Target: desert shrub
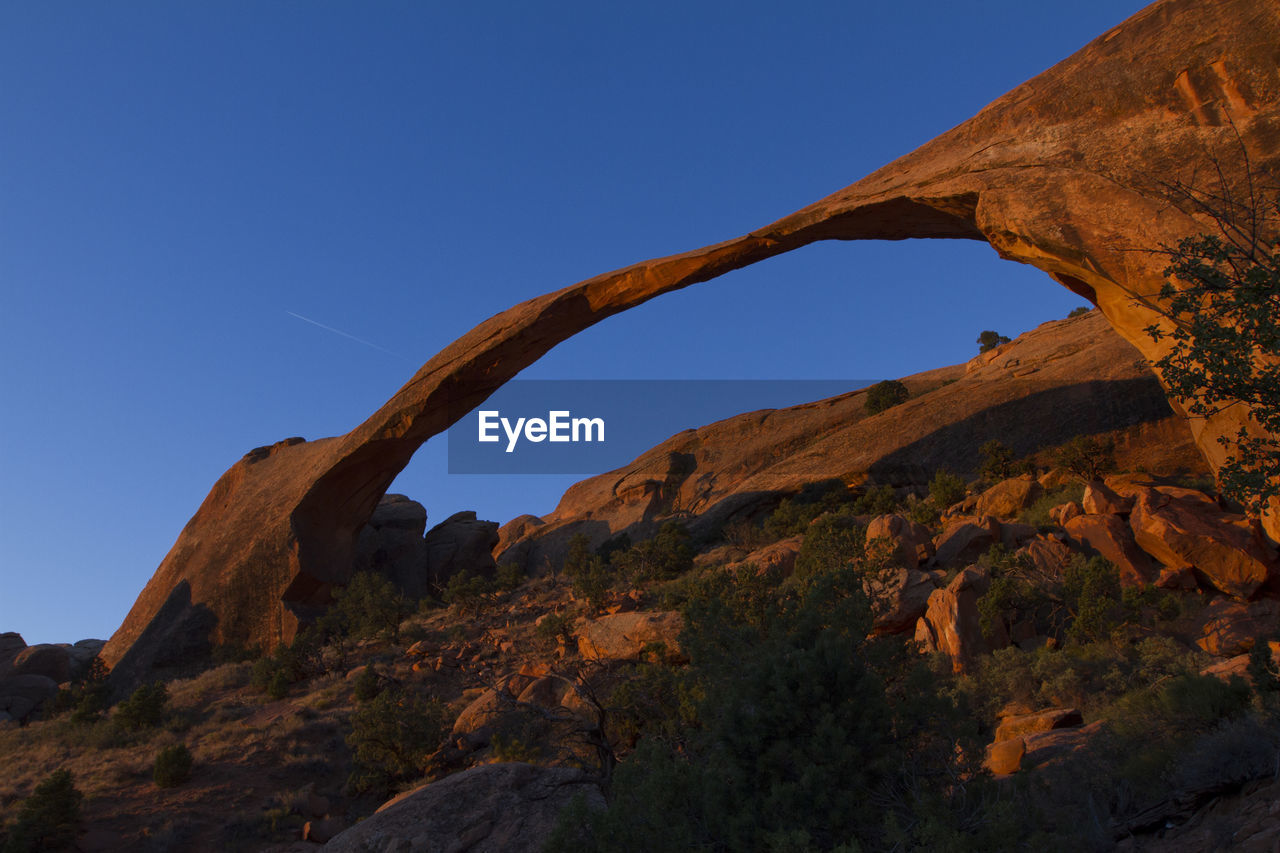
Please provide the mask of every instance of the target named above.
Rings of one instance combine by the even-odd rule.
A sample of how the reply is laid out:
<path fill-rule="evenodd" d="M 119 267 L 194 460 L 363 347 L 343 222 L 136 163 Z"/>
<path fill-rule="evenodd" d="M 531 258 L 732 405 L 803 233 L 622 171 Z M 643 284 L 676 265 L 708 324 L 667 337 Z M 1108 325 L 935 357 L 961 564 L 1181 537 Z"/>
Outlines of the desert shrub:
<path fill-rule="evenodd" d="M 1064 570 L 1062 594 L 1064 603 L 1072 619 L 1066 633 L 1069 638 L 1084 643 L 1106 638 L 1124 620 L 1119 575 L 1115 565 L 1100 557 L 1085 558 L 1077 554 Z"/>
<path fill-rule="evenodd" d="M 602 558 L 606 563 L 610 561 L 615 552 L 623 552 L 631 548 L 633 543 L 629 534 L 623 531 L 607 540 L 596 549 L 596 554 Z"/>
<path fill-rule="evenodd" d="M 910 395 L 908 389 L 902 382 L 895 380 L 885 380 L 872 385 L 867 390 L 866 398 L 864 406 L 867 413 L 873 415 L 883 412 L 908 400 Z"/>
<path fill-rule="evenodd" d="M 348 784 L 357 793 L 388 794 L 399 783 L 416 778 L 424 772 L 428 757 L 439 745 L 448 730 L 447 708 L 438 700 L 406 692 L 397 688 L 388 688 L 356 709 L 351 716 L 352 732 L 345 738 L 353 754 L 353 768 Z"/>
<path fill-rule="evenodd" d="M 940 522 L 941 510 L 931 497 L 921 499 L 914 494 L 909 494 L 899 511 L 912 521 L 927 527 L 934 527 Z"/>
<path fill-rule="evenodd" d="M 462 615 L 477 615 L 493 602 L 497 591 L 496 584 L 490 579 L 479 573 L 474 573 L 466 568 L 449 577 L 443 592 L 444 601 L 457 609 Z"/>
<path fill-rule="evenodd" d="M 321 631 L 327 637 L 336 634 L 357 639 L 380 638 L 392 643 L 399 643 L 399 627 L 402 620 L 413 613 L 414 607 L 389 578 L 374 572 L 357 572 L 348 583 L 334 592 L 334 602 L 321 620 Z"/>
<path fill-rule="evenodd" d="M 289 645 L 277 648 L 274 652 L 255 661 L 250 671 L 250 686 L 276 700 L 283 698 L 292 685 L 335 670 L 340 671 L 345 668 L 345 642 L 342 634 L 331 635 L 329 644 L 322 639 L 322 625 L 312 625 L 300 631 Z"/>
<path fill-rule="evenodd" d="M 724 539 L 728 544 L 751 551 L 777 540 L 765 531 L 762 524 L 758 524 L 746 519 L 736 519 L 725 524 L 721 532 Z"/>
<path fill-rule="evenodd" d="M 655 536 L 624 550 L 612 552 L 612 565 L 622 574 L 634 582 L 668 580 L 677 577 L 692 568 L 694 554 L 687 529 L 677 522 L 666 522 Z"/>
<path fill-rule="evenodd" d="M 804 533 L 813 520 L 826 513 L 850 512 L 852 505 L 848 489 L 838 478 L 808 484 L 799 493 L 783 499 L 770 515 L 766 517 L 762 525 L 764 536 L 761 545 Z"/>
<path fill-rule="evenodd" d="M 373 664 L 367 664 L 356 678 L 353 687 L 353 695 L 358 703 L 366 702 L 375 698 L 381 690 L 380 678 Z"/>
<path fill-rule="evenodd" d="M 817 575 L 824 572 L 835 571 L 851 564 L 865 554 L 865 527 L 859 524 L 854 517 L 846 515 L 826 515 L 816 521 L 809 527 L 796 559 L 795 571 L 800 577 Z"/>
<path fill-rule="evenodd" d="M 97 721 L 110 704 L 111 689 L 107 681 L 108 670 L 100 657 L 95 656 L 83 675 L 76 679 L 66 688 L 60 689 L 48 706 L 46 713 L 54 714 L 71 711 L 71 721 L 79 726 Z"/>
<path fill-rule="evenodd" d="M 610 722 L 610 732 L 627 750 L 633 749 L 642 735 L 677 743 L 681 740 L 683 729 L 697 724 L 696 707 L 702 698 L 697 684 L 681 669 L 661 663 L 645 662 L 637 665 L 615 687 L 606 701 L 607 707 L 614 709 Z"/>
<path fill-rule="evenodd" d="M 1129 693 L 1116 701 L 1107 714 L 1114 737 L 1111 746 L 1122 778 L 1141 788 L 1165 788 L 1173 767 L 1190 742 L 1213 731 L 1224 721 L 1242 718 L 1251 707 L 1249 687 L 1238 677 L 1227 683 L 1215 677 L 1186 673 Z"/>
<path fill-rule="evenodd" d="M 75 786 L 72 775 L 68 770 L 59 769 L 43 780 L 19 807 L 17 819 L 8 829 L 0 850 L 4 853 L 28 853 L 65 849 L 74 842 L 78 833 L 83 795 Z"/>
<path fill-rule="evenodd" d="M 887 484 L 869 488 L 853 502 L 851 509 L 852 513 L 858 515 L 879 515 L 896 512 L 901 505 L 894 489 Z"/>
<path fill-rule="evenodd" d="M 536 744 L 528 743 L 516 736 L 505 736 L 501 733 L 495 733 L 490 740 L 491 759 L 496 762 L 510 762 L 537 763 L 542 757 L 542 751 Z"/>
<path fill-rule="evenodd" d="M 1058 636 L 1061 626 L 1061 617 L 1055 604 L 1053 595 L 1055 583 L 1035 568 L 1033 563 L 1023 555 L 1015 554 L 1000 544 L 996 544 L 977 562 L 988 571 L 990 578 L 988 590 L 977 601 L 982 633 L 990 639 L 1008 636 L 1008 631 L 1019 621 L 1028 620 L 1034 623 L 1038 635 Z"/>
<path fill-rule="evenodd" d="M 1028 651 L 1012 646 L 997 651 L 981 660 L 975 672 L 962 680 L 960 687 L 974 707 L 979 708 L 985 718 L 992 719 L 1003 705 L 1015 701 L 1038 707 L 1076 707 L 1088 714 L 1104 714 L 1114 702 L 1127 693 L 1146 688 L 1170 678 L 1198 671 L 1202 663 L 1201 656 L 1167 637 L 1152 636 L 1133 644 L 1105 642 L 1070 645 L 1058 650 L 1043 648 Z"/>
<path fill-rule="evenodd" d="M 118 704 L 112 716 L 112 720 L 115 725 L 127 731 L 138 731 L 159 726 L 165 715 L 169 698 L 167 688 L 161 681 L 138 687 L 129 697 Z"/>
<path fill-rule="evenodd" d="M 991 330 L 983 330 L 977 338 L 976 342 L 979 346 L 979 354 L 988 352 L 1003 344 L 1011 342 L 1009 338 Z"/>
<path fill-rule="evenodd" d="M 568 615 L 552 613 L 545 616 L 537 624 L 534 631 L 535 637 L 548 646 L 556 645 L 563 641 L 566 642 L 572 638 L 574 621 Z"/>
<path fill-rule="evenodd" d="M 1089 313 L 1092 310 L 1090 306 L 1079 306 L 1074 308 L 1068 313 L 1067 318 L 1073 318 L 1085 315 Z"/>
<path fill-rule="evenodd" d="M 936 472 L 929 485 L 929 497 L 940 510 L 945 510 L 963 499 L 967 492 L 966 484 L 959 476 L 945 469 L 940 468 Z"/>
<path fill-rule="evenodd" d="M 614 694 L 619 703 L 650 710 L 636 715 L 637 749 L 618 766 L 607 811 L 591 815 L 581 808 L 566 816 L 549 850 L 813 850 L 902 848 L 995 850 L 997 836 L 1014 830 L 985 794 L 985 783 L 969 766 L 982 753 L 960 705 L 939 691 L 939 680 L 900 641 L 868 638 L 872 618 L 858 562 L 839 559 L 803 578 L 724 578 L 711 572 L 698 577 L 708 593 L 690 596 L 682 642 L 692 660 L 684 672 L 640 671 Z M 962 797 L 953 780 L 968 778 Z M 745 596 L 737 579 L 753 588 Z"/>
<path fill-rule="evenodd" d="M 603 558 L 591 550 L 588 538 L 583 534 L 575 534 L 568 543 L 568 550 L 563 569 L 564 573 L 570 580 L 575 597 L 585 601 L 593 611 L 601 610 L 614 579 Z"/>
<path fill-rule="evenodd" d="M 1114 455 L 1115 445 L 1114 438 L 1107 436 L 1076 436 L 1053 452 L 1054 464 L 1069 471 L 1083 483 L 1099 479 L 1105 474 L 1115 470 L 1116 464 Z"/>
<path fill-rule="evenodd" d="M 163 747 L 157 755 L 153 769 L 153 780 L 157 787 L 168 788 L 177 786 L 189 778 L 193 761 L 191 753 L 184 744 L 178 743 Z"/>
<path fill-rule="evenodd" d="M 518 588 L 524 583 L 526 576 L 523 568 L 516 562 L 507 562 L 498 566 L 495 578 L 495 585 L 497 590 L 503 592 L 511 592 Z"/>
<path fill-rule="evenodd" d="M 1034 467 L 1030 459 L 1017 460 L 1013 450 L 997 439 L 993 439 L 984 443 L 979 449 L 980 458 L 979 475 L 984 481 L 995 482 L 1027 473 L 1034 473 Z"/>
<path fill-rule="evenodd" d="M 765 542 L 771 542 L 802 533 L 813 520 L 825 511 L 821 504 L 813 503 L 804 503 L 795 498 L 784 498 L 778 506 L 764 521 L 763 528 Z"/>

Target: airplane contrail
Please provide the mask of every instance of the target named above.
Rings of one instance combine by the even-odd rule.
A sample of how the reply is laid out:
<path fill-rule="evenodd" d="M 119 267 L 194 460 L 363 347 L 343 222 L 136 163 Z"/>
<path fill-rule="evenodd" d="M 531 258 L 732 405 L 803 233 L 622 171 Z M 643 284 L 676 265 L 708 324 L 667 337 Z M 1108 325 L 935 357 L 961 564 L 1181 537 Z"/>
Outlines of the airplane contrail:
<path fill-rule="evenodd" d="M 385 348 L 378 345 L 322 323 L 291 311 L 286 310 L 285 313 L 293 317 L 356 342 L 388 354 L 398 358 L 404 358 L 404 357 Z"/>

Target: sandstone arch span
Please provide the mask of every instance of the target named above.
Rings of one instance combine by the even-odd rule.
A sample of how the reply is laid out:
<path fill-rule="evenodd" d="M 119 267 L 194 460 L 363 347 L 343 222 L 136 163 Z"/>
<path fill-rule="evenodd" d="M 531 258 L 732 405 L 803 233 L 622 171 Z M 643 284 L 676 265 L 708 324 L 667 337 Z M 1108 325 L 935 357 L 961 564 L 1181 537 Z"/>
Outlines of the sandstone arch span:
<path fill-rule="evenodd" d="M 378 411 L 346 435 L 309 442 L 289 440 L 250 453 L 225 472 L 187 526 L 102 654 L 125 679 L 214 641 L 274 646 L 291 638 L 299 616 L 348 576 L 354 539 L 386 489 L 423 441 L 447 428 L 451 413 L 471 408 L 559 342 L 605 318 L 662 294 L 819 240 L 942 238 L 986 240 L 1005 258 L 1030 264 L 1099 305 L 1111 324 L 1150 359 L 1161 354 L 1141 330 L 1157 316 L 1136 297 L 1151 299 L 1159 288 L 1164 260 L 1145 250 L 1205 231 L 1209 226 L 1163 187 L 1169 181 L 1195 181 L 1196 168 L 1217 157 L 1228 185 L 1243 181 L 1245 151 L 1254 174 L 1275 175 L 1280 157 L 1280 8 L 1271 0 L 1160 0 L 1047 71 L 1003 96 L 970 120 L 852 185 L 740 238 L 610 272 L 518 305 L 482 323 L 432 358 Z M 1193 424 L 1198 444 L 1215 470 L 1225 455 L 1216 437 L 1235 433 L 1235 423 L 1212 421 Z"/>

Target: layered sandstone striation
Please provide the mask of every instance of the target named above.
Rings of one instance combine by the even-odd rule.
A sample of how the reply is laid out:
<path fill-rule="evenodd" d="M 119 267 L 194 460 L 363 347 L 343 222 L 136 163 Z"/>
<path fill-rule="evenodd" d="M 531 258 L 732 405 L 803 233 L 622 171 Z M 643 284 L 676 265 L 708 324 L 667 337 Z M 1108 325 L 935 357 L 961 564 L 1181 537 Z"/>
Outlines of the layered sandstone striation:
<path fill-rule="evenodd" d="M 292 439 L 253 451 L 224 474 L 183 531 L 103 654 L 124 680 L 223 642 L 271 647 L 290 638 L 299 621 L 350 576 L 356 540 L 384 492 L 418 447 L 562 340 L 605 318 L 665 293 L 819 240 L 942 238 L 985 240 L 1005 258 L 1031 264 L 1098 305 L 1116 330 L 1150 359 L 1163 353 L 1142 331 L 1159 316 L 1148 305 L 1160 287 L 1164 259 L 1148 250 L 1210 228 L 1169 183 L 1196 183 L 1215 157 L 1228 184 L 1243 183 L 1244 150 L 1255 173 L 1274 174 L 1280 151 L 1280 80 L 1273 47 L 1280 42 L 1280 10 L 1270 0 L 1162 0 L 1001 98 L 964 124 L 829 197 L 739 238 L 604 274 L 516 306 L 486 321 L 432 358 L 377 412 L 345 436 L 310 442 Z M 1241 415 L 1234 408 L 1220 418 L 1192 424 L 1198 445 L 1215 469 L 1225 458 L 1216 438 L 1234 434 Z"/>

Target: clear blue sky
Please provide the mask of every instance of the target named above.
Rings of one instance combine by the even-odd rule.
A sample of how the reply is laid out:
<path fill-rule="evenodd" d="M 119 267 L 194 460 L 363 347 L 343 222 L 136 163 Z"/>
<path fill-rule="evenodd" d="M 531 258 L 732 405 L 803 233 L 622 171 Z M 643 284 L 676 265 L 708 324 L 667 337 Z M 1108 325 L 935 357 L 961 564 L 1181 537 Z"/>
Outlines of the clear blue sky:
<path fill-rule="evenodd" d="M 836 190 L 969 117 L 992 99 L 1061 59 L 1144 5 L 1133 0 L 1086 0 L 1066 6 L 1013 0 L 977 2 L 713 3 L 145 2 L 52 2 L 0 5 L 0 627 L 41 643 L 109 636 L 217 477 L 250 448 L 293 435 L 315 438 L 345 432 L 375 409 L 432 354 L 484 318 L 521 300 L 628 263 L 733 237 Z M 1081 303 L 1035 270 L 1000 261 L 985 244 L 916 241 L 818 245 L 655 301 L 573 338 L 523 374 L 534 378 L 889 378 L 969 358 L 982 328 L 1014 335 Z M 433 521 L 465 508 L 496 520 L 551 510 L 569 478 L 445 477 L 442 442 L 431 441 L 393 488 L 425 503 Z M 382 347 L 368 347 L 290 316 L 294 312 Z"/>

